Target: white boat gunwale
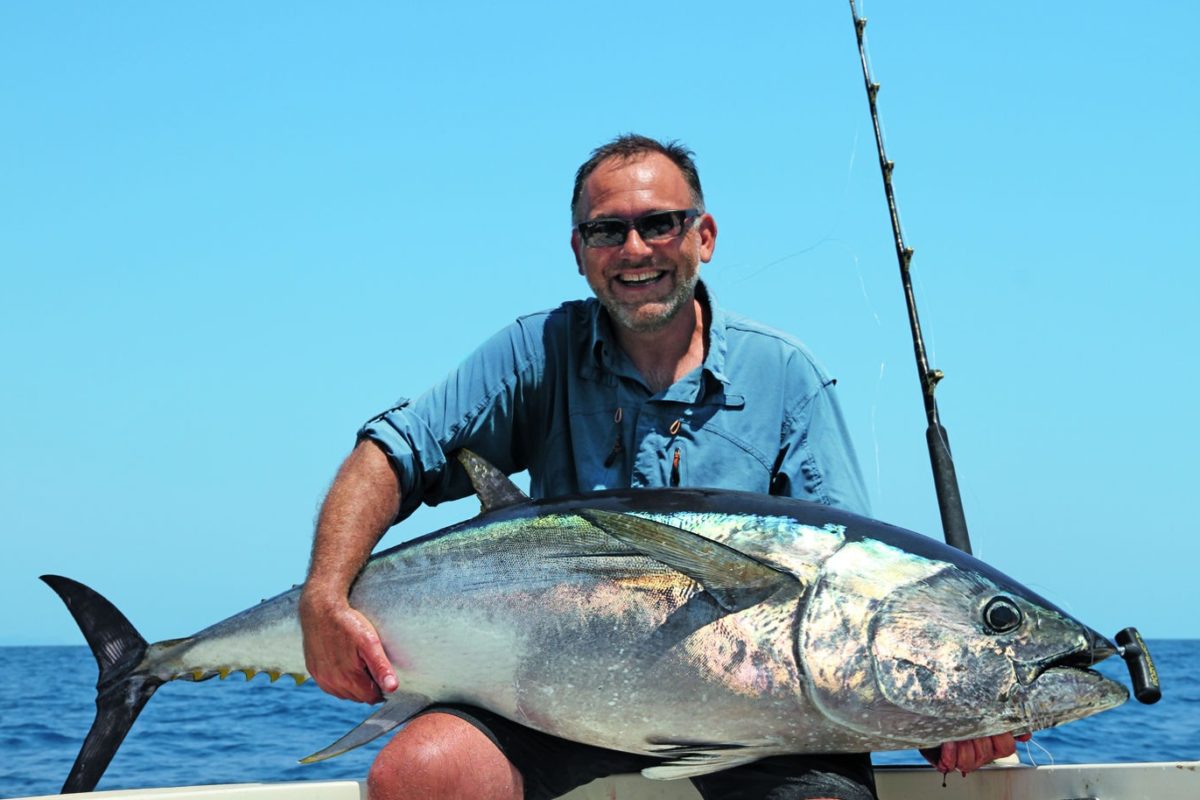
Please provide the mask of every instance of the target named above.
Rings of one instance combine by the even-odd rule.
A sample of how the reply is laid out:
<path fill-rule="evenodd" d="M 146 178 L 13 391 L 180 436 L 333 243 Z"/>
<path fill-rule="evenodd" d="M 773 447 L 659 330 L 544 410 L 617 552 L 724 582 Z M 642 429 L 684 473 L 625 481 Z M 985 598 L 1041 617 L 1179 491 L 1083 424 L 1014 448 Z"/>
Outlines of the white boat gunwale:
<path fill-rule="evenodd" d="M 922 800 L 931 796 L 941 800 L 1061 800 L 1065 798 L 1103 798 L 1109 800 L 1193 800 L 1200 797 L 1200 761 L 1161 762 L 1039 766 L 1017 765 L 992 765 L 964 777 L 952 774 L 945 778 L 929 767 L 876 766 L 880 800 Z M 227 784 L 97 791 L 91 794 L 97 800 L 369 800 L 366 785 L 362 780 Z M 687 781 L 651 781 L 636 775 L 620 775 L 599 779 L 564 796 L 564 800 L 691 800 L 699 796 Z M 64 795 L 43 795 L 19 800 L 50 800 Z"/>

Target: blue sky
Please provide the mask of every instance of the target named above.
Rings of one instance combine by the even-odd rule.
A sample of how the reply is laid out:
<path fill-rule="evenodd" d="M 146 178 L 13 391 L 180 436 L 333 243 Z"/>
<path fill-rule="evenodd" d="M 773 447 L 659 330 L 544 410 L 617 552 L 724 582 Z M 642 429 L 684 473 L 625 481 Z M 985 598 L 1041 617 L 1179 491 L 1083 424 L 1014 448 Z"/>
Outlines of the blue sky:
<path fill-rule="evenodd" d="M 925 447 L 923 415 L 847 3 L 457 4 L 451 10 L 380 4 L 0 4 L 0 271 L 0 504 L 5 555 L 0 561 L 0 644 L 81 643 L 68 614 L 35 576 L 50 571 L 83 580 L 112 598 L 150 640 L 186 634 L 303 578 L 314 512 L 359 423 L 400 396 L 417 394 L 515 316 L 587 294 L 567 248 L 570 177 L 591 148 L 625 130 L 681 140 L 694 147 L 720 240 L 705 276 L 724 305 L 801 336 L 836 377 L 879 518 L 940 536 Z M 865 3 L 886 136 L 933 364 L 948 374 L 938 394 L 956 456 L 976 553 L 1106 632 L 1136 624 L 1147 637 L 1198 637 L 1194 455 L 1200 448 L 1194 404 L 1197 274 L 1197 6 L 1189 3 Z M 472 500 L 421 512 L 383 540 L 392 544 L 475 513 Z"/>

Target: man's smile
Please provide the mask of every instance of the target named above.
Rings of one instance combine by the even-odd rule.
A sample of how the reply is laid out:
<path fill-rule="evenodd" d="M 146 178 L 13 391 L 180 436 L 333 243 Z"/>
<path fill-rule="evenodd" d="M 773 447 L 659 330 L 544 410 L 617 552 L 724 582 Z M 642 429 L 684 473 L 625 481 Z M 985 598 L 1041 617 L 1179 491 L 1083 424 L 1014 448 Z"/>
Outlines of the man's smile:
<path fill-rule="evenodd" d="M 621 273 L 615 276 L 615 281 L 623 286 L 640 288 L 653 285 L 657 283 L 666 275 L 666 271 L 649 269 L 640 270 Z"/>

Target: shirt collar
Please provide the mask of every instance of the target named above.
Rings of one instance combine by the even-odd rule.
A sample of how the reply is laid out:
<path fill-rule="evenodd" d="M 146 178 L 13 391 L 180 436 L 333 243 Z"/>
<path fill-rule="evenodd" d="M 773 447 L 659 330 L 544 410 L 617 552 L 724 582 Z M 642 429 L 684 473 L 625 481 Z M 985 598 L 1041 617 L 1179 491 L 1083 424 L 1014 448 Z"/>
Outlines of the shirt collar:
<path fill-rule="evenodd" d="M 621 351 L 613 333 L 608 313 L 596 298 L 590 300 L 590 332 L 589 351 L 593 359 L 585 367 L 585 374 L 592 378 L 605 372 L 620 375 L 629 371 L 631 367 Z M 707 348 L 702 370 L 714 380 L 726 387 L 729 383 L 725 370 L 727 350 L 726 323 L 725 314 L 704 282 L 699 280 L 696 287 L 696 297 L 708 310 Z"/>
<path fill-rule="evenodd" d="M 728 385 L 730 382 L 725 372 L 726 357 L 727 353 L 726 320 L 725 314 L 706 285 L 701 282 L 697 286 L 697 294 L 709 309 L 708 345 L 704 363 L 704 370 L 721 384 Z"/>

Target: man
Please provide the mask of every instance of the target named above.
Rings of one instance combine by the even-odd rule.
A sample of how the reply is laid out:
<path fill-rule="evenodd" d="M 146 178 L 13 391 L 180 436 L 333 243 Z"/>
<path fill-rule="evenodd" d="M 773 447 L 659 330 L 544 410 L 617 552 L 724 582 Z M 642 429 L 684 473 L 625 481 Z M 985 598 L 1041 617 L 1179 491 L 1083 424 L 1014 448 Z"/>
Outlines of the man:
<path fill-rule="evenodd" d="M 368 423 L 335 480 L 320 514 L 301 609 L 308 669 L 322 688 L 338 697 L 371 702 L 400 687 L 372 625 L 346 601 L 350 585 L 384 531 L 419 505 L 467 494 L 466 476 L 449 465 L 446 454 L 467 446 L 506 472 L 529 469 L 533 496 L 557 496 L 605 488 L 676 485 L 709 486 L 794 496 L 866 513 L 866 497 L 830 380 L 794 339 L 721 310 L 699 279 L 699 266 L 712 258 L 717 236 L 689 150 L 630 134 L 599 148 L 578 172 L 572 200 L 572 251 L 596 298 L 524 317 L 486 343 L 447 379 L 411 404 L 403 402 Z M 640 770 L 654 759 L 579 745 L 521 727 L 480 709 L 440 706 L 415 717 L 379 754 L 368 779 L 372 800 L 420 797 L 549 798 L 603 775 Z M 869 757 L 865 755 L 774 758 L 693 780 L 705 798 L 874 798 Z M 968 770 L 1013 750 L 1010 736 L 943 748 L 940 768 Z"/>

